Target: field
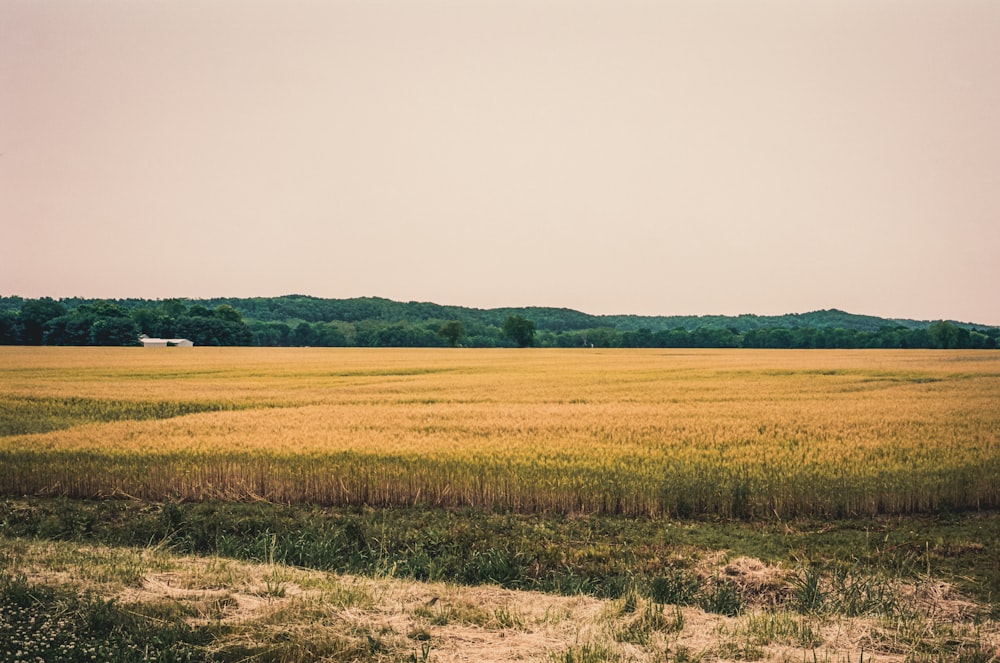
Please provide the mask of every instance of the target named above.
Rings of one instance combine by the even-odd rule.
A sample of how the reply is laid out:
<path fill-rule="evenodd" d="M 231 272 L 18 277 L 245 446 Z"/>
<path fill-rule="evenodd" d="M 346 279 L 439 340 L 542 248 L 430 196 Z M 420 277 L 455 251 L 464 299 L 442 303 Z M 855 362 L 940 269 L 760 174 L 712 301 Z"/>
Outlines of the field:
<path fill-rule="evenodd" d="M 1000 353 L 985 351 L 520 350 L 0 348 L 0 494 L 10 496 L 0 511 L 8 597 L 50 583 L 52 577 L 24 560 L 53 554 L 40 542 L 56 539 L 126 551 L 165 541 L 171 554 L 211 555 L 361 574 L 592 596 L 602 602 L 605 641 L 591 638 L 544 650 L 553 660 L 753 660 L 777 655 L 849 660 L 865 647 L 888 660 L 996 660 L 993 592 L 1000 572 L 994 549 L 1000 500 Z M 446 660 L 429 615 L 412 651 L 370 631 L 371 660 Z M 892 646 L 822 635 L 831 615 L 895 620 Z M 727 624 L 727 645 L 683 641 L 685 615 L 662 607 L 670 604 L 744 620 Z M 498 604 L 464 625 L 501 632 L 542 619 Z M 745 632 L 752 618 L 757 629 L 787 629 L 792 655 L 755 644 Z M 915 607 L 934 581 L 939 589 L 936 619 Z M 749 568 L 773 572 L 771 590 L 748 589 Z M 274 647 L 272 660 L 312 660 L 321 656 Z M 127 585 L 144 586 L 158 571 L 145 562 Z M 924 633 L 898 642 L 917 614 Z M 325 654 L 330 660 L 357 660 L 355 655 Z"/>
<path fill-rule="evenodd" d="M 18 349 L 2 349 L 0 369 L 2 431 L 0 493 L 88 497 L 124 495 L 147 499 L 260 499 L 289 503 L 450 506 L 677 517 L 846 516 L 994 507 L 1000 502 L 1000 354 L 989 352 L 482 351 L 201 349 L 141 352 L 137 349 Z"/>

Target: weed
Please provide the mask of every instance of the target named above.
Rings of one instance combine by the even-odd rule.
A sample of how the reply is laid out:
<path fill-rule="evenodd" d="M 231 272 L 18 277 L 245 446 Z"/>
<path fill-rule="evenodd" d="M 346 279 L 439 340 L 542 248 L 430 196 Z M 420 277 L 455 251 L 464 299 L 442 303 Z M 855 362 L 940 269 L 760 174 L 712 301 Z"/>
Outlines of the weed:
<path fill-rule="evenodd" d="M 932 556 L 936 576 L 997 611 L 1000 583 L 1000 514 L 993 512 L 953 515 L 946 519 L 913 517 L 877 520 L 823 522 L 787 520 L 780 524 L 688 521 L 682 525 L 660 519 L 627 519 L 605 516 L 567 518 L 557 514 L 521 514 L 464 509 L 325 507 L 258 503 L 98 501 L 29 498 L 0 500 L 0 530 L 8 537 L 38 537 L 117 546 L 144 546 L 155 540 L 159 550 L 211 556 L 206 581 L 221 589 L 237 580 L 222 555 L 245 560 L 274 560 L 301 567 L 374 576 L 427 577 L 410 571 L 416 552 L 434 561 L 434 579 L 455 582 L 494 582 L 468 570 L 492 555 L 493 559 L 514 559 L 503 575 L 503 587 L 617 598 L 633 587 L 652 600 L 666 604 L 701 605 L 715 590 L 678 559 L 690 559 L 693 550 L 731 550 L 730 557 L 748 556 L 798 565 L 801 558 L 819 560 L 800 569 L 783 595 L 795 610 L 807 615 L 842 608 L 864 615 L 893 610 L 892 581 L 918 582 L 925 577 L 926 556 Z M 134 586 L 143 574 L 162 565 L 155 553 L 121 553 L 105 560 L 95 559 L 90 571 Z M 16 547 L 5 545 L 7 564 L 17 568 Z M 880 531 L 877 547 L 871 544 L 871 530 Z M 748 604 L 737 586 L 733 590 L 740 601 Z M 847 592 L 839 599 L 832 592 L 839 587 Z M 76 528 L 78 522 L 89 522 L 86 532 Z M 864 580 L 871 568 L 878 579 Z"/>
<path fill-rule="evenodd" d="M 518 609 L 506 606 L 502 606 L 495 609 L 491 623 L 500 629 L 523 629 L 525 626 L 524 618 Z"/>
<path fill-rule="evenodd" d="M 673 619 L 664 615 L 663 606 L 648 601 L 641 611 L 622 625 L 611 628 L 614 641 L 647 646 L 653 633 L 668 633 L 679 632 L 683 627 L 683 615 L 679 608 L 675 608 Z"/>
<path fill-rule="evenodd" d="M 432 636 L 429 630 L 423 627 L 416 627 L 406 634 L 411 639 L 423 642 L 430 641 Z"/>
<path fill-rule="evenodd" d="M 166 621 L 148 616 L 121 606 L 116 601 L 78 595 L 43 585 L 31 585 L 23 577 L 2 576 L 0 583 L 0 655 L 11 662 L 30 661 L 99 660 L 113 662 L 131 663 L 154 658 L 167 661 L 194 660 L 199 647 L 211 640 L 212 634 L 206 629 L 192 629 L 175 620 Z"/>
<path fill-rule="evenodd" d="M 431 650 L 431 646 L 429 642 L 422 642 L 419 657 L 417 653 L 411 653 L 407 660 L 411 663 L 425 663 L 428 661 Z"/>
<path fill-rule="evenodd" d="M 696 652 L 689 647 L 681 644 L 677 644 L 672 651 L 669 647 L 665 652 L 666 656 L 665 663 L 669 661 L 673 663 L 698 663 L 704 658 L 703 654 Z"/>
<path fill-rule="evenodd" d="M 810 622 L 802 618 L 797 618 L 786 612 L 762 612 L 748 614 L 744 619 L 735 629 L 736 634 L 743 637 L 751 644 L 757 646 L 767 646 L 775 643 L 794 646 L 803 649 L 814 649 L 822 643 L 822 639 Z"/>
<path fill-rule="evenodd" d="M 739 643 L 734 641 L 725 641 L 718 644 L 716 650 L 719 657 L 726 659 L 738 661 L 758 661 L 764 659 L 764 652 L 762 648 L 756 645 L 746 642 Z"/>
<path fill-rule="evenodd" d="M 270 578 L 265 580 L 265 588 L 261 593 L 262 596 L 273 598 L 280 598 L 284 597 L 286 592 L 285 583 L 279 580 L 275 580 Z"/>
<path fill-rule="evenodd" d="M 736 587 L 728 582 L 723 581 L 716 583 L 712 589 L 702 596 L 699 602 L 700 607 L 708 612 L 730 616 L 735 616 L 741 613 L 743 609 L 743 601 Z"/>
<path fill-rule="evenodd" d="M 621 660 L 621 655 L 604 645 L 598 644 L 586 643 L 581 645 L 575 646 L 558 653 L 551 654 L 550 659 L 553 663 L 614 663 Z"/>
<path fill-rule="evenodd" d="M 899 613 L 899 602 L 896 590 L 888 580 L 876 574 L 861 574 L 848 565 L 836 569 L 832 577 L 829 598 L 833 608 L 837 613 L 849 616 L 876 615 L 893 615 Z"/>
<path fill-rule="evenodd" d="M 649 595 L 654 602 L 661 604 L 692 605 L 695 601 L 700 588 L 700 584 L 697 578 L 685 569 L 673 568 L 666 574 L 653 577 L 650 582 Z"/>
<path fill-rule="evenodd" d="M 826 605 L 826 594 L 821 586 L 822 578 L 821 570 L 816 566 L 808 566 L 800 574 L 792 579 L 794 590 L 795 606 L 801 613 L 808 614 L 820 612 Z"/>

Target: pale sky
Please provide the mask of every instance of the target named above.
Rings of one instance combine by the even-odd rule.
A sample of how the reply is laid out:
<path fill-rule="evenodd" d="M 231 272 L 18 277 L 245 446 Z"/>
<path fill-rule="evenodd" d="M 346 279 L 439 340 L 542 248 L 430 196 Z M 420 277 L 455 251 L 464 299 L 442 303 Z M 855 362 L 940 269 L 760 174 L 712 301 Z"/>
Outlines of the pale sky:
<path fill-rule="evenodd" d="M 0 295 L 164 298 L 303 294 L 326 297 L 374 296 L 480 307 L 557 305 L 596 314 L 779 314 L 833 308 L 871 315 L 1000 323 L 1000 1 L 982 0 L 0 0 Z"/>

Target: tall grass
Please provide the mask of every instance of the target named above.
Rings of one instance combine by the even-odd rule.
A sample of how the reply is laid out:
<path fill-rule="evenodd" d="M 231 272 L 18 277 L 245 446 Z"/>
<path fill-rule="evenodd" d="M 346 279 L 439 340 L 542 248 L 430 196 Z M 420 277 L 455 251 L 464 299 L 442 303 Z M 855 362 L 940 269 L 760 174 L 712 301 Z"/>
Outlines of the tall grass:
<path fill-rule="evenodd" d="M 521 351 L 201 349 L 180 353 L 134 349 L 1 349 L 0 357 L 0 477 L 0 493 L 92 497 L 126 495 L 150 499 L 219 499 L 334 504 L 466 506 L 508 510 L 738 518 L 908 513 L 1000 507 L 1000 354 L 991 352 L 855 351 L 834 352 L 688 351 Z M 48 415 L 63 429 L 23 435 Z"/>

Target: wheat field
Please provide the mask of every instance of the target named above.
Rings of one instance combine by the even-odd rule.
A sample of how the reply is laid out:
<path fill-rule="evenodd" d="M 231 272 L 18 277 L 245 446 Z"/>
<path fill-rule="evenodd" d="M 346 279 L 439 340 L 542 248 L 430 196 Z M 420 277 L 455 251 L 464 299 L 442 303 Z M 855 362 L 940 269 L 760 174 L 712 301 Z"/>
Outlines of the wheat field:
<path fill-rule="evenodd" d="M 466 506 L 523 511 L 593 512 L 676 517 L 840 516 L 996 507 L 1000 504 L 1000 353 L 993 351 L 544 350 L 245 348 L 47 348 L 0 347 L 0 493 L 11 495 L 128 496 L 146 499 L 219 499 L 334 504 Z"/>

